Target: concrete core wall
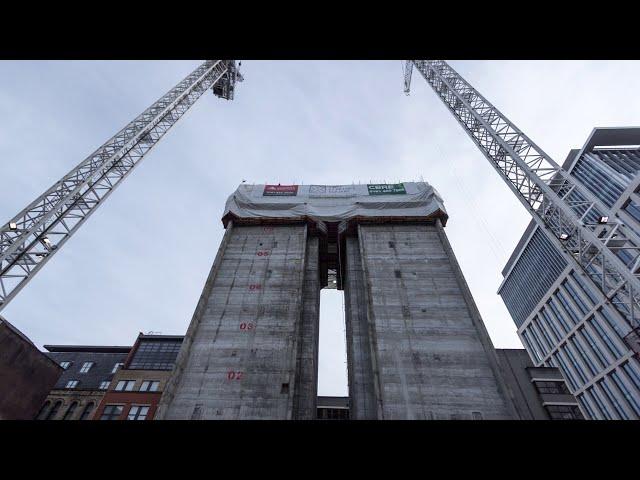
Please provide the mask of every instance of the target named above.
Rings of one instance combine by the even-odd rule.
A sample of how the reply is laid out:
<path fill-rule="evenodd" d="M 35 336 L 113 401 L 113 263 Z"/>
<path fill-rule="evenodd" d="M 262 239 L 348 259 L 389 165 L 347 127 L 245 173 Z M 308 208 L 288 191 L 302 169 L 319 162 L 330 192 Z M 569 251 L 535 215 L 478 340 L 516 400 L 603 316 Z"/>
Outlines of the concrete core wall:
<path fill-rule="evenodd" d="M 517 416 L 498 368 L 497 357 L 439 220 L 430 222 L 362 224 L 345 234 L 342 279 L 345 292 L 350 419 L 505 419 Z M 317 403 L 319 312 L 321 281 L 319 269 L 320 239 L 305 224 L 229 225 L 188 330 L 172 376 L 162 396 L 156 419 L 315 419 Z"/>
<path fill-rule="evenodd" d="M 307 227 L 301 224 L 264 226 L 229 226 L 176 363 L 176 370 L 162 397 L 157 418 L 176 419 L 277 419 L 314 418 L 317 377 L 317 317 L 319 299 L 319 282 L 317 278 L 317 239 L 307 239 Z M 313 400 L 306 399 L 313 394 Z"/>
<path fill-rule="evenodd" d="M 376 400 L 377 394 L 374 384 L 375 380 L 373 370 L 372 348 L 370 336 L 370 327 L 365 294 L 365 277 L 363 273 L 361 256 L 357 237 L 347 237 L 345 243 L 346 259 L 344 285 L 347 353 L 347 366 L 350 402 L 350 419 L 378 419 L 378 413 Z"/>
<path fill-rule="evenodd" d="M 513 419 L 513 411 L 502 385 L 493 348 L 483 326 L 479 329 L 478 318 L 472 318 L 477 311 L 450 251 L 441 226 L 432 224 L 359 225 L 357 242 L 351 238 L 347 240 L 347 290 L 348 320 L 351 325 L 348 341 L 352 418 L 405 419 Z M 372 403 L 377 404 L 374 417 Z M 362 267 L 356 265 L 359 256 Z"/>

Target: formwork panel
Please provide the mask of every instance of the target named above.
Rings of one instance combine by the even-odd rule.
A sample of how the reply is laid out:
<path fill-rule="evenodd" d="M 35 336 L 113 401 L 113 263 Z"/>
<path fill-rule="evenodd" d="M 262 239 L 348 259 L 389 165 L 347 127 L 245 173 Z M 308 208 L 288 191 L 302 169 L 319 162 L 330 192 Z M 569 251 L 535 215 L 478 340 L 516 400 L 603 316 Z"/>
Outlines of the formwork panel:
<path fill-rule="evenodd" d="M 512 418 L 489 357 L 492 346 L 488 345 L 473 322 L 460 279 L 435 225 L 360 225 L 358 229 L 359 244 L 347 243 L 350 250 L 358 249 L 361 259 L 367 305 L 366 310 L 372 339 L 365 357 L 370 357 L 378 384 L 377 400 L 380 405 L 378 418 L 391 419 L 472 418 L 472 412 L 480 412 L 483 418 Z M 367 347 L 352 341 L 353 357 L 363 357 L 359 350 Z M 355 257 L 355 253 L 347 252 L 348 258 Z"/>
<path fill-rule="evenodd" d="M 228 240 L 222 245 L 218 265 L 201 314 L 192 320 L 198 324 L 194 331 L 170 400 L 163 418 L 172 419 L 291 419 L 293 415 L 293 401 L 296 390 L 295 382 L 299 358 L 303 357 L 300 344 L 305 265 L 307 250 L 306 225 L 283 225 L 279 226 L 232 226 Z"/>

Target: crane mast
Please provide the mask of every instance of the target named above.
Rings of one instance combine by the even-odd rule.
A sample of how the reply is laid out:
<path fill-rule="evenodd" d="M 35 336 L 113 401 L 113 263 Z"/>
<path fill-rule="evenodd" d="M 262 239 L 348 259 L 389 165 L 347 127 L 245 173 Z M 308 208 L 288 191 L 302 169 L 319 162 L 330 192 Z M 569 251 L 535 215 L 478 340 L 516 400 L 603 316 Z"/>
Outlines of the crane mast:
<path fill-rule="evenodd" d="M 610 218 L 601 202 L 522 132 L 444 61 L 430 60 L 412 60 L 406 62 L 404 69 L 405 94 L 409 93 L 412 70 L 414 66 L 428 83 L 506 183 L 532 215 L 535 221 L 569 261 L 590 277 L 610 302 L 633 328 L 640 326 L 640 254 L 639 250 L 640 238 L 618 218 Z"/>
<path fill-rule="evenodd" d="M 206 91 L 211 88 L 216 96 L 230 100 L 233 96 L 236 81 L 243 81 L 234 60 L 208 60 L 202 64 L 46 191 L 0 228 L 0 310 L 2 310 L 124 179 L 163 136 L 201 96 Z"/>

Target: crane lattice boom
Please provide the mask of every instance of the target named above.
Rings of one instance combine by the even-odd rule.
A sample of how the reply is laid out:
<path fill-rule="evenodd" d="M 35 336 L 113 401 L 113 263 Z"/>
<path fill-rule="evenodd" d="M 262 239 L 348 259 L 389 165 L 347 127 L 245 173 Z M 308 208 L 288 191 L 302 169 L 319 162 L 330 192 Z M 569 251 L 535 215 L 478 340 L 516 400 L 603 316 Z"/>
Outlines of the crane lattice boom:
<path fill-rule="evenodd" d="M 236 80 L 242 80 L 233 60 L 208 60 L 201 65 L 61 179 L 8 222 L 0 228 L 0 310 L 6 306 L 9 302 L 43 266 L 135 167 L 145 155 L 200 97 L 210 87 L 218 97 L 232 99 Z"/>
<path fill-rule="evenodd" d="M 414 60 L 407 62 L 404 71 L 405 93 L 408 93 L 411 79 L 411 71 L 414 65 L 431 86 L 499 174 L 530 212 L 540 227 L 572 263 L 590 276 L 606 297 L 630 324 L 632 328 L 640 325 L 640 281 L 638 272 L 640 268 L 640 238 L 618 218 L 609 218 L 604 207 L 598 199 L 535 144 L 444 61 Z"/>

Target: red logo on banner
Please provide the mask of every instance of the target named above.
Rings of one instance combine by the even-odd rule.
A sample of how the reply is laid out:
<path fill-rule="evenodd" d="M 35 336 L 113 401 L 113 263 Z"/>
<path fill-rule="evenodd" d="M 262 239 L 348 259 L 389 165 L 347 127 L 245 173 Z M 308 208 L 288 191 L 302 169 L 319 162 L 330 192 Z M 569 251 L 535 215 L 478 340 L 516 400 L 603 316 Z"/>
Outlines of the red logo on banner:
<path fill-rule="evenodd" d="M 298 189 L 298 185 L 266 185 L 263 192 L 263 196 L 296 196 Z"/>

